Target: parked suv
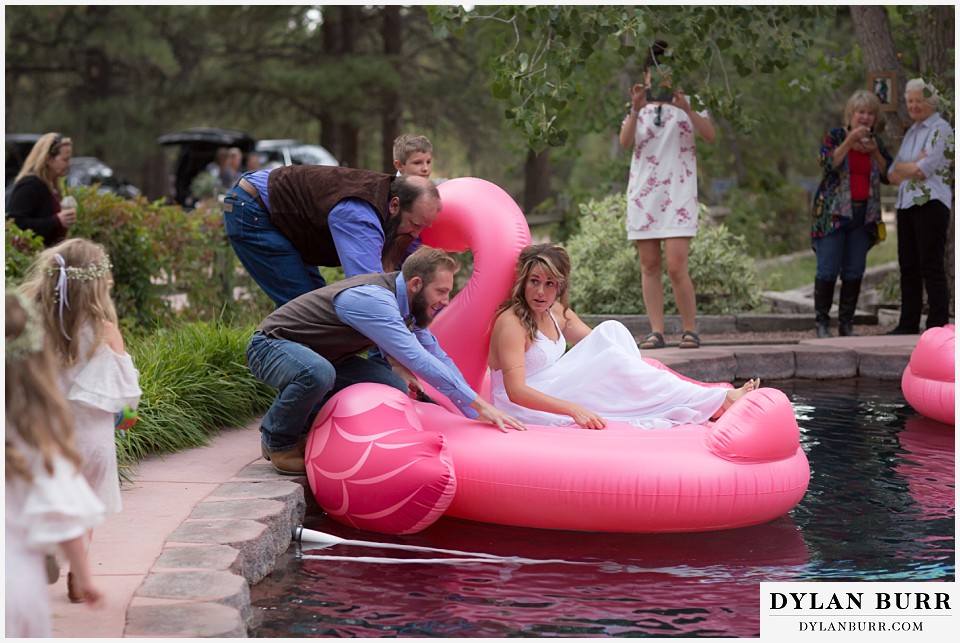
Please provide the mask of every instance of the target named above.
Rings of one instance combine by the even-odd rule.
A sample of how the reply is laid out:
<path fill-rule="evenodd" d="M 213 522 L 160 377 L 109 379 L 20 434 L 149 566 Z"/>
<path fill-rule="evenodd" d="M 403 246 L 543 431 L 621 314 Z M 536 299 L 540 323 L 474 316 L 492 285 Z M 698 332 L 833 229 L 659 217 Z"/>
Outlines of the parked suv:
<path fill-rule="evenodd" d="M 161 136 L 157 139 L 157 143 L 163 146 L 179 145 L 179 152 L 175 161 L 169 183 L 167 198 L 185 207 L 194 207 L 195 199 L 190 190 L 194 178 L 210 164 L 215 161 L 217 150 L 221 148 L 237 147 L 242 151 L 245 164 L 249 154 L 254 150 L 255 140 L 244 131 L 219 128 L 204 128 L 189 129 Z"/>
<path fill-rule="evenodd" d="M 256 154 L 259 158 L 261 168 L 291 165 L 322 165 L 335 166 L 340 165 L 335 157 L 322 146 L 301 143 L 292 139 L 277 139 L 255 142 L 251 136 L 243 131 L 218 128 L 192 128 L 182 131 L 162 136 L 156 140 L 161 145 L 180 145 L 180 150 L 176 160 L 171 178 L 170 199 L 186 207 L 193 207 L 195 199 L 189 191 L 194 178 L 211 163 L 215 161 L 217 149 L 223 147 L 239 147 L 243 153 L 243 167 L 247 167 L 251 155 Z"/>

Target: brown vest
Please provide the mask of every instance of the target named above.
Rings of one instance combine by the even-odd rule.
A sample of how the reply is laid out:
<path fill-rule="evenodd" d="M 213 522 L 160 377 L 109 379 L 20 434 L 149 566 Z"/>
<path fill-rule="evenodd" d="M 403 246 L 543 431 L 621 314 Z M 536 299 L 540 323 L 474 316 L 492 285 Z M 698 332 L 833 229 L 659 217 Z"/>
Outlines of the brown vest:
<path fill-rule="evenodd" d="M 388 215 L 389 191 L 394 176 L 360 169 L 310 165 L 278 167 L 269 174 L 267 191 L 271 221 L 292 244 L 306 264 L 321 266 L 340 266 L 342 262 L 337 252 L 327 222 L 328 215 L 337 203 L 346 198 L 362 198 L 375 210 L 383 228 Z"/>
<path fill-rule="evenodd" d="M 258 329 L 270 337 L 292 341 L 305 345 L 334 364 L 374 346 L 374 342 L 339 319 L 334 308 L 333 301 L 337 294 L 352 287 L 369 284 L 383 287 L 395 295 L 397 272 L 382 274 L 378 273 L 359 275 L 304 294 L 283 305 L 267 316 Z"/>

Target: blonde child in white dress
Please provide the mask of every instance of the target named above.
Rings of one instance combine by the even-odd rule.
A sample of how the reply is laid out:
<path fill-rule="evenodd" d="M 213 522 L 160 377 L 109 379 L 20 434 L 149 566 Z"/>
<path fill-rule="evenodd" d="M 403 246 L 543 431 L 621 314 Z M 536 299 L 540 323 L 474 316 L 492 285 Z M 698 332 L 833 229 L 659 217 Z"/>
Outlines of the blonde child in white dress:
<path fill-rule="evenodd" d="M 110 292 L 112 281 L 109 259 L 102 246 L 86 239 L 75 238 L 65 241 L 43 252 L 32 267 L 23 287 L 24 291 L 36 303 L 59 363 L 58 382 L 73 416 L 77 447 L 82 460 L 82 474 L 105 506 L 109 514 L 122 510 L 114 433 L 116 416 L 125 406 L 136 407 L 140 399 L 139 374 L 125 350 Z M 77 597 L 71 593 L 71 600 L 77 602 Z"/>
<path fill-rule="evenodd" d="M 80 459 L 73 445 L 71 420 L 66 404 L 56 385 L 52 357 L 45 347 L 43 326 L 24 296 L 8 291 L 5 300 L 6 324 L 5 365 L 5 634 L 9 637 L 49 637 L 51 633 L 49 604 L 44 557 L 59 545 L 74 570 L 74 592 L 90 606 L 100 606 L 104 597 L 93 582 L 86 558 L 84 540 L 88 530 L 103 519 L 103 506 L 78 471 Z"/>

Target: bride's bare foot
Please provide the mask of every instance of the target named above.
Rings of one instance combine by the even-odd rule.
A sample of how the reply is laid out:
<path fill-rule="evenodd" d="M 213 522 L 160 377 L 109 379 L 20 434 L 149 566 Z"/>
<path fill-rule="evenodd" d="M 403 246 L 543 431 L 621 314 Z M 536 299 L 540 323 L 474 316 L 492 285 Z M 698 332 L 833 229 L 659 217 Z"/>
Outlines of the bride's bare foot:
<path fill-rule="evenodd" d="M 739 388 L 735 389 L 731 389 L 727 391 L 725 399 L 721 407 L 711 419 L 715 419 L 728 409 L 733 404 L 747 393 L 760 387 L 760 378 L 752 378 Z"/>

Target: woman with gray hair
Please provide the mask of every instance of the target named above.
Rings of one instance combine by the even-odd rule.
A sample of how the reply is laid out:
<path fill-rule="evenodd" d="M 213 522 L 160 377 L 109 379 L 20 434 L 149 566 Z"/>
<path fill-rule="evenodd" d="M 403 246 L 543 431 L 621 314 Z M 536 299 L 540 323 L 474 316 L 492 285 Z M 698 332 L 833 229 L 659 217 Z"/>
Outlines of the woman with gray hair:
<path fill-rule="evenodd" d="M 839 302 L 839 332 L 841 336 L 855 335 L 853 323 L 868 251 L 878 240 L 877 225 L 881 218 L 880 183 L 888 183 L 887 170 L 892 159 L 878 133 L 881 103 L 876 95 L 865 90 L 857 90 L 846 102 L 844 113 L 844 126 L 831 129 L 825 136 L 820 149 L 820 160 L 823 176 L 815 197 L 811 239 L 817 262 L 814 297 L 817 338 L 830 337 L 829 318 L 837 277 L 842 280 Z"/>
<path fill-rule="evenodd" d="M 905 91 L 908 113 L 914 122 L 907 131 L 889 174 L 890 181 L 899 186 L 896 207 L 897 241 L 901 294 L 901 310 L 899 323 L 889 334 L 919 334 L 923 302 L 923 288 L 926 288 L 928 304 L 927 328 L 943 326 L 949 322 L 949 293 L 945 271 L 945 248 L 953 193 L 944 175 L 952 160 L 944 156 L 953 130 L 936 109 L 939 99 L 935 89 L 921 78 L 908 80 Z"/>

